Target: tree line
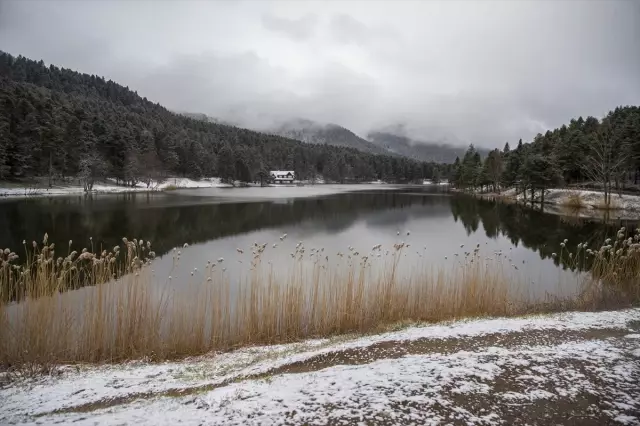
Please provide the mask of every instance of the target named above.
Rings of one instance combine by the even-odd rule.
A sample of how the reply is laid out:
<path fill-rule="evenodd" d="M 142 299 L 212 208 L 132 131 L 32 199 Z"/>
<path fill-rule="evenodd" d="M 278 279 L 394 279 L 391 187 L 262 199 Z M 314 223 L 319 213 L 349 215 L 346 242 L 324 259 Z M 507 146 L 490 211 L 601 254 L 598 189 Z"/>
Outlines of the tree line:
<path fill-rule="evenodd" d="M 503 189 L 515 188 L 533 200 L 534 194 L 539 193 L 543 203 L 545 190 L 553 187 L 576 186 L 594 187 L 603 191 L 605 204 L 610 205 L 612 193 L 630 189 L 638 190 L 637 186 L 640 180 L 640 106 L 616 107 L 600 120 L 593 117 L 572 119 L 569 124 L 536 136 L 529 144 L 519 141 L 516 148 L 512 149 L 507 141 L 502 151 L 495 149 L 483 159 L 472 144 L 462 159 L 456 158 L 453 166 L 452 183 L 463 190 L 498 192 Z"/>
<path fill-rule="evenodd" d="M 326 180 L 344 183 L 379 179 L 396 182 L 409 182 L 449 175 L 451 166 L 422 162 L 402 157 L 365 153 L 352 148 L 309 144 L 283 137 L 211 122 L 205 122 L 174 113 L 125 87 L 98 76 L 80 73 L 0 51 L 0 180 L 20 180 L 35 177 L 47 177 L 50 185 L 58 181 L 80 179 L 89 191 L 97 180 L 112 178 L 123 184 L 151 183 L 169 176 L 182 176 L 194 178 L 219 177 L 226 181 L 266 181 L 269 170 L 294 170 L 298 179 L 312 179 L 322 177 Z"/>

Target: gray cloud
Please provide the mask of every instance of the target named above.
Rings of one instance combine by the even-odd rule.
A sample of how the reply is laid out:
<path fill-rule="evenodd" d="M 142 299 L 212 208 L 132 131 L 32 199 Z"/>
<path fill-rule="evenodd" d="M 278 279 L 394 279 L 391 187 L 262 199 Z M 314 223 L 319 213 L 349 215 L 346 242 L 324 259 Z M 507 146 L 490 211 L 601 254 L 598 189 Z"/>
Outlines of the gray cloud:
<path fill-rule="evenodd" d="M 330 23 L 330 31 L 333 37 L 340 43 L 352 43 L 362 45 L 371 44 L 379 42 L 392 40 L 398 37 L 398 34 L 391 28 L 384 26 L 369 27 L 357 19 L 349 15 L 342 13 L 332 16 Z"/>
<path fill-rule="evenodd" d="M 278 120 L 299 117 L 340 124 L 364 135 L 370 129 L 399 124 L 414 137 L 500 147 L 507 141 L 530 140 L 535 134 L 560 125 L 577 116 L 601 116 L 617 105 L 640 104 L 640 3 L 627 1 L 491 2 L 409 2 L 303 2 L 249 1 L 229 2 L 65 1 L 5 0 L 0 3 L 0 49 L 110 78 L 174 110 L 200 112 L 257 127 L 266 127 Z"/>
<path fill-rule="evenodd" d="M 272 31 L 281 33 L 295 40 L 304 40 L 313 36 L 317 22 L 317 16 L 313 14 L 306 15 L 298 19 L 288 19 L 275 16 L 269 13 L 262 14 L 262 23 L 265 28 Z"/>

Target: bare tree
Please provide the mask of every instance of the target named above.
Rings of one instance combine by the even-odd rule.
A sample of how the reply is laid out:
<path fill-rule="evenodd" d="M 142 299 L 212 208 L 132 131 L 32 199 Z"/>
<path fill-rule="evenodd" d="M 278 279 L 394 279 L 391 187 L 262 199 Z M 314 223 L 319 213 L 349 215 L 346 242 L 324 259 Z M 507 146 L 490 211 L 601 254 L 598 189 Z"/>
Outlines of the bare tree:
<path fill-rule="evenodd" d="M 133 149 L 128 153 L 124 167 L 125 185 L 135 187 L 141 175 L 141 171 L 140 156 L 137 150 Z"/>
<path fill-rule="evenodd" d="M 629 148 L 628 144 L 614 137 L 609 121 L 605 118 L 600 125 L 594 137 L 590 142 L 590 151 L 586 156 L 584 171 L 592 180 L 601 184 L 604 192 L 604 202 L 606 207 L 610 207 L 612 187 L 612 182 L 619 177 L 620 173 L 625 170 L 626 164 L 630 157 Z"/>
<path fill-rule="evenodd" d="M 141 176 L 142 180 L 147 186 L 148 189 L 153 181 L 157 185 L 158 181 L 162 178 L 163 173 L 163 169 L 162 164 L 155 150 L 152 149 L 143 154 L 142 159 L 143 166 L 141 172 Z"/>
<path fill-rule="evenodd" d="M 96 180 L 102 179 L 105 175 L 107 170 L 107 164 L 103 157 L 96 152 L 90 152 L 82 157 L 79 162 L 79 171 L 78 178 L 83 183 L 84 191 L 87 192 L 91 191 Z"/>

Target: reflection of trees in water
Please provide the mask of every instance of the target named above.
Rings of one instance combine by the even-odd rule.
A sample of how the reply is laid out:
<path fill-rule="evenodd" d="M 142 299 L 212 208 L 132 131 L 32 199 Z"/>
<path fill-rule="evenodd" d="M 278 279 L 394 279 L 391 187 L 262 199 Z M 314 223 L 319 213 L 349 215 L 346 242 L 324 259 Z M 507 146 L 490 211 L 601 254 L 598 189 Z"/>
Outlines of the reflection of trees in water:
<path fill-rule="evenodd" d="M 449 201 L 448 197 L 427 195 L 419 197 L 413 196 L 407 199 L 406 194 L 396 194 L 399 198 L 399 203 L 402 209 L 381 209 L 367 215 L 365 221 L 368 227 L 380 229 L 389 229 L 394 230 L 411 219 L 418 217 L 422 218 L 427 217 L 446 217 L 450 215 Z"/>
<path fill-rule="evenodd" d="M 64 197 L 0 202 L 0 247 L 9 247 L 20 253 L 23 239 L 40 241 L 46 231 L 56 243 L 58 254 L 66 254 L 67 240 L 74 239 L 74 249 L 89 247 L 89 236 L 96 244 L 95 249 L 110 247 L 121 242 L 122 237 L 151 240 L 156 253 L 160 255 L 185 242 L 195 243 L 257 230 L 303 224 L 305 232 L 339 233 L 358 220 L 364 220 L 367 227 L 378 230 L 395 229 L 412 218 L 440 217 L 450 214 L 463 225 L 468 234 L 483 231 L 488 238 L 506 237 L 516 246 L 521 244 L 539 253 L 542 258 L 550 258 L 552 253 L 560 253 L 560 243 L 565 239 L 569 240 L 568 246 L 573 252 L 579 242 L 587 242 L 592 249 L 598 248 L 607 237 L 614 236 L 619 226 L 636 227 L 628 222 L 600 223 L 596 220 L 583 219 L 547 214 L 517 205 L 486 201 L 464 196 L 447 197 L 401 193 L 390 191 L 379 191 L 371 193 L 360 192 L 337 194 L 320 198 L 299 198 L 281 202 L 243 202 L 211 203 L 211 199 L 196 198 L 158 194 L 135 194 L 95 197 Z M 567 265 L 566 259 L 554 259 L 555 264 Z"/>
<path fill-rule="evenodd" d="M 259 201 L 255 202 L 211 203 L 211 199 L 197 199 L 159 194 L 133 194 L 97 197 L 71 197 L 23 200 L 0 203 L 0 246 L 16 250 L 21 247 L 23 239 L 40 241 L 46 231 L 57 246 L 59 254 L 66 253 L 68 239 L 73 240 L 75 250 L 89 245 L 89 237 L 93 237 L 96 251 L 102 246 L 110 248 L 121 241 L 122 237 L 150 240 L 157 254 L 162 255 L 172 248 L 186 242 L 195 243 L 266 228 L 287 226 L 305 221 L 305 228 L 327 233 L 337 233 L 347 228 L 364 215 L 370 216 L 371 212 L 395 210 L 397 214 L 403 209 L 414 206 L 446 205 L 447 201 L 441 197 L 421 197 L 389 191 L 377 191 L 373 193 L 360 192 L 337 194 L 320 198 L 299 198 L 280 203 Z M 398 216 L 389 219 L 397 223 L 416 213 L 412 212 L 408 217 Z M 426 216 L 429 209 L 421 209 Z"/>
<path fill-rule="evenodd" d="M 595 220 L 579 218 L 568 218 L 558 215 L 548 214 L 515 204 L 502 203 L 497 201 L 480 200 L 467 196 L 456 196 L 451 198 L 451 211 L 455 220 L 460 221 L 469 234 L 477 231 L 480 222 L 487 237 L 494 239 L 501 235 L 509 239 L 512 244 L 516 246 L 520 244 L 529 249 L 538 252 L 542 259 L 551 258 L 553 253 L 561 254 L 561 244 L 566 238 L 568 241 L 567 248 L 574 253 L 579 243 L 587 243 L 590 248 L 595 249 L 600 247 L 608 237 L 615 237 L 616 233 L 621 226 L 625 226 L 629 232 L 633 232 L 638 223 L 627 221 L 619 221 L 604 223 Z M 558 257 L 553 260 L 556 265 L 566 268 L 574 262 L 569 262 L 568 251 L 562 258 Z M 589 261 L 585 264 L 583 256 L 578 259 L 578 268 L 582 270 L 591 266 Z"/>

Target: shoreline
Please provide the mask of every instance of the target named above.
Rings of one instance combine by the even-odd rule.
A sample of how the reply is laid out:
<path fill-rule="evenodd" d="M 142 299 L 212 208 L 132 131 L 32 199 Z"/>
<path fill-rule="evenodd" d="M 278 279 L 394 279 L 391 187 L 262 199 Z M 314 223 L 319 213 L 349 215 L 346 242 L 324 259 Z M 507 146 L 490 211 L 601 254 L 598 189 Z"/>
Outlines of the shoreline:
<path fill-rule="evenodd" d="M 580 190 L 557 188 L 545 190 L 544 206 L 543 211 L 553 214 L 565 216 L 576 216 L 589 219 L 601 219 L 606 216 L 610 218 L 628 220 L 640 220 L 640 195 L 623 194 L 620 198 L 619 194 L 611 194 L 611 208 L 605 209 L 600 207 L 603 202 L 603 192 L 591 190 Z M 535 195 L 533 205 L 528 197 L 525 202 L 523 194 L 516 194 L 515 190 L 512 188 L 499 193 L 489 193 L 467 192 L 456 189 L 451 190 L 457 193 L 470 195 L 482 199 L 495 199 L 505 202 L 517 203 L 531 209 L 535 206 L 541 207 L 539 190 Z M 571 204 L 570 197 L 579 198 L 580 205 Z"/>
<path fill-rule="evenodd" d="M 197 180 L 185 178 L 170 178 L 161 182 L 154 182 L 148 186 L 143 183 L 138 183 L 135 187 L 118 185 L 112 182 L 95 184 L 91 191 L 85 191 L 82 185 L 70 185 L 49 187 L 9 186 L 3 186 L 3 182 L 0 182 L 0 199 L 37 198 L 44 198 L 61 196 L 142 193 L 167 192 L 175 190 L 221 188 L 289 188 L 330 185 L 343 185 L 347 186 L 362 185 L 369 185 L 373 187 L 394 186 L 400 186 L 404 185 L 378 181 L 342 184 L 327 183 L 323 181 L 312 183 L 308 181 L 302 181 L 292 184 L 270 184 L 263 186 L 256 184 L 246 184 L 235 186 L 231 184 L 222 183 L 220 178 L 213 178 Z M 447 185 L 442 183 L 436 184 L 425 182 L 417 186 L 436 186 Z"/>
<path fill-rule="evenodd" d="M 50 187 L 33 187 L 20 185 L 5 187 L 0 181 L 0 199 L 21 198 L 51 197 L 68 195 L 101 194 L 113 194 L 161 192 L 179 189 L 220 188 L 233 187 L 232 185 L 222 183 L 220 178 L 206 178 L 199 180 L 194 180 L 187 178 L 169 178 L 161 182 L 152 182 L 149 186 L 141 182 L 133 186 L 118 185 L 111 180 L 95 184 L 91 191 L 85 191 L 83 186 L 79 185 L 67 185 Z"/>

